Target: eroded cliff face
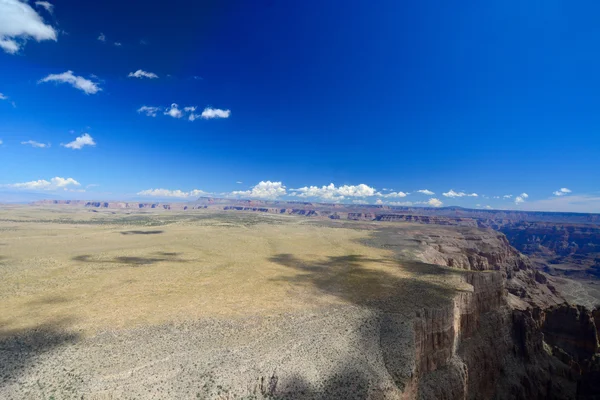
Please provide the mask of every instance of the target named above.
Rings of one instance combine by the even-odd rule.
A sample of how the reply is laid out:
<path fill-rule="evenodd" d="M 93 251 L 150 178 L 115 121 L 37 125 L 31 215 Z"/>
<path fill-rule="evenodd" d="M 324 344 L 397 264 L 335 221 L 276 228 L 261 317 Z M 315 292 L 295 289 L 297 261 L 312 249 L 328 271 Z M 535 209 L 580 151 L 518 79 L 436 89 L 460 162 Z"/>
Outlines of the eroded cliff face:
<path fill-rule="evenodd" d="M 464 231 L 441 246 L 439 237 L 420 235 L 422 257 L 425 261 L 469 270 L 463 277 L 473 288 L 472 292 L 459 293 L 447 307 L 438 309 L 426 309 L 419 313 L 414 323 L 416 360 L 414 373 L 404 392 L 404 398 L 436 399 L 479 399 L 483 398 L 514 399 L 592 399 L 600 397 L 600 356 L 598 342 L 598 330 L 599 310 L 589 311 L 584 308 L 565 304 L 559 294 L 549 288 L 542 274 L 538 277 L 527 259 L 510 246 L 503 235 L 489 232 L 476 235 Z"/>
<path fill-rule="evenodd" d="M 477 229 L 455 228 L 455 232 L 451 237 L 447 234 L 433 235 L 427 232 L 417 236 L 421 249 L 416 256 L 424 262 L 472 271 L 499 271 L 504 278 L 511 305 L 521 308 L 532 306 L 547 306 L 563 303 L 565 300 L 548 281 L 544 275 L 534 269 L 529 259 L 511 246 L 507 239 L 502 233 L 489 229 Z"/>

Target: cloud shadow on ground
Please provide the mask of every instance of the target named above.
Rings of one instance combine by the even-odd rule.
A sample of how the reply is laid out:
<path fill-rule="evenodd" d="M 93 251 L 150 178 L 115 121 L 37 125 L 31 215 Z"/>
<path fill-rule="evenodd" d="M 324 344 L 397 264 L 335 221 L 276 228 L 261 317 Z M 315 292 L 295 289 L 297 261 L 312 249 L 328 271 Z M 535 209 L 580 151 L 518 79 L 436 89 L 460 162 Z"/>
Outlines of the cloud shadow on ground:
<path fill-rule="evenodd" d="M 408 337 L 412 337 L 412 324 L 416 314 L 425 308 L 448 307 L 459 290 L 439 282 L 440 277 L 464 273 L 459 270 L 418 262 L 407 262 L 392 258 L 371 258 L 356 254 L 343 256 L 329 256 L 317 261 L 305 261 L 291 254 L 277 254 L 269 259 L 296 272 L 291 276 L 278 277 L 274 280 L 304 287 L 312 287 L 325 294 L 334 296 L 349 304 L 373 310 L 381 316 L 376 332 L 363 335 L 356 353 L 361 354 L 372 350 L 369 344 L 373 342 L 373 334 L 378 342 L 385 367 L 399 390 L 403 390 L 411 376 L 404 366 L 411 362 L 415 357 L 410 351 L 411 346 L 406 347 Z M 266 393 L 293 399 L 328 399 L 332 398 L 361 399 L 370 398 L 382 390 L 369 371 L 351 360 L 328 372 L 329 378 L 317 388 L 301 376 L 279 376 L 275 389 Z M 385 269 L 375 269 L 373 264 L 384 264 Z M 402 274 L 395 275 L 395 268 L 403 269 Z"/>
<path fill-rule="evenodd" d="M 37 359 L 44 354 L 64 345 L 73 344 L 81 338 L 80 334 L 66 330 L 65 328 L 72 321 L 69 319 L 64 319 L 39 325 L 34 328 L 4 331 L 0 325 L 0 388 L 11 383 L 14 384 L 21 376 L 26 374 L 31 367 L 35 366 Z"/>
<path fill-rule="evenodd" d="M 107 259 L 100 259 L 96 258 L 91 255 L 81 255 L 72 257 L 72 261 L 91 263 L 97 263 L 101 264 L 105 263 L 116 264 L 125 264 L 133 266 L 151 265 L 160 262 L 169 262 L 184 263 L 189 261 L 179 258 L 180 253 L 174 252 L 154 252 L 150 257 L 132 256 L 120 256 Z"/>
<path fill-rule="evenodd" d="M 165 232 L 162 230 L 153 230 L 149 231 L 135 230 L 131 230 L 129 231 L 120 231 L 121 235 L 150 235 L 161 234 Z"/>

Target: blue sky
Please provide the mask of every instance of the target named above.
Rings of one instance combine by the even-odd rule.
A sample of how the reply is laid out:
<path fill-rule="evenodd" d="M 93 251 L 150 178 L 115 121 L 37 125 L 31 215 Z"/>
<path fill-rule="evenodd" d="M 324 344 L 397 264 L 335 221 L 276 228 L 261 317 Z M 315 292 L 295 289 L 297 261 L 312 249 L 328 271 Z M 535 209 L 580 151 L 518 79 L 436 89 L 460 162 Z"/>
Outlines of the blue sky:
<path fill-rule="evenodd" d="M 171 3 L 139 1 L 35 1 L 0 0 L 0 195 L 11 200 L 44 197 L 99 199 L 159 199 L 188 200 L 203 192 L 221 196 L 468 207 L 600 212 L 600 101 L 599 3 L 590 1 L 465 1 L 457 3 L 380 1 L 377 6 L 365 1 L 299 2 L 259 1 L 176 1 Z"/>

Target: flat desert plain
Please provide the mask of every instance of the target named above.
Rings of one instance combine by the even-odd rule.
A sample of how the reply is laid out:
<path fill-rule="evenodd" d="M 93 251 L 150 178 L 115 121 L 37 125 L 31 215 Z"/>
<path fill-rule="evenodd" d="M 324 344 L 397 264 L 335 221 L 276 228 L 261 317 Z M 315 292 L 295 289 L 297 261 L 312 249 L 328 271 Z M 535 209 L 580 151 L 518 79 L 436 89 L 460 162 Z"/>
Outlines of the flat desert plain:
<path fill-rule="evenodd" d="M 383 245 L 386 224 L 326 221 L 288 216 L 217 212 L 203 210 L 138 212 L 55 207 L 1 206 L 0 219 L 0 398 L 79 398 L 261 398 L 286 385 L 305 397 L 327 396 L 328 391 L 345 388 L 359 397 L 367 387 L 365 374 L 377 375 L 384 356 L 377 349 L 380 334 L 370 336 L 382 311 L 406 315 L 407 326 L 416 309 L 447 303 L 457 291 L 470 289 L 456 272 L 410 261 L 410 255 L 419 253 L 419 245 L 410 239 L 412 231 L 435 228 L 405 224 L 393 229 L 406 237 L 402 251 L 406 258 L 398 257 L 398 249 Z M 389 382 L 378 382 L 378 391 L 398 384 L 398 377 L 388 377 Z M 407 373 L 414 355 L 405 353 Z"/>

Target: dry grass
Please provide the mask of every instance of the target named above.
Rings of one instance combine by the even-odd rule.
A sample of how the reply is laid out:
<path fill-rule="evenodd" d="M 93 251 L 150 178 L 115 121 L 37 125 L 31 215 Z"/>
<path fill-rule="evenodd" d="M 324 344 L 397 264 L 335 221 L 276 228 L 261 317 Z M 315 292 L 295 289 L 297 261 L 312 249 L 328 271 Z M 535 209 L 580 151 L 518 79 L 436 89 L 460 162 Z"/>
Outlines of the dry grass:
<path fill-rule="evenodd" d="M 0 210 L 0 335 L 57 321 L 68 321 L 69 328 L 85 334 L 108 330 L 210 317 L 224 317 L 253 314 L 268 315 L 343 302 L 381 298 L 395 291 L 364 273 L 378 271 L 387 276 L 404 279 L 415 275 L 392 261 L 391 251 L 361 245 L 371 232 L 364 230 L 319 226 L 300 218 L 243 214 L 185 213 L 138 213 L 129 215 L 108 212 L 92 213 L 86 210 L 17 208 Z M 315 272 L 326 281 L 303 280 Z M 329 285 L 352 294 L 351 298 L 329 289 Z"/>

